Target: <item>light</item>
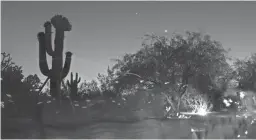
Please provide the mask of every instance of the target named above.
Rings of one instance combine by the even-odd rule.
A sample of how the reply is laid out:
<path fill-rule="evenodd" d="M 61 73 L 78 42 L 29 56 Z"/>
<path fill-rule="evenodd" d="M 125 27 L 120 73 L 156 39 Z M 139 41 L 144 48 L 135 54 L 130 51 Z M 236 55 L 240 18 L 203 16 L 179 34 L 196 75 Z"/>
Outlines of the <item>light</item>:
<path fill-rule="evenodd" d="M 233 102 L 230 98 L 229 101 L 231 104 Z"/>
<path fill-rule="evenodd" d="M 165 30 L 165 33 L 169 32 L 167 31 L 169 30 Z"/>
<path fill-rule="evenodd" d="M 202 116 L 206 116 L 207 115 L 207 111 L 205 110 L 206 109 L 200 108 L 197 113 L 198 114 Z"/>
<path fill-rule="evenodd" d="M 240 98 L 242 98 L 242 100 L 245 96 L 244 92 L 240 92 Z"/>
<path fill-rule="evenodd" d="M 169 112 L 171 108 L 172 107 L 166 107 L 166 111 Z"/>
<path fill-rule="evenodd" d="M 39 102 L 37 103 L 38 105 L 43 103 L 44 102 Z"/>
<path fill-rule="evenodd" d="M 11 98 L 13 97 L 9 94 L 6 94 L 7 97 Z"/>
<path fill-rule="evenodd" d="M 248 133 L 248 131 L 245 131 L 246 136 Z"/>
<path fill-rule="evenodd" d="M 1 108 L 4 108 L 4 102 L 1 101 Z"/>
<path fill-rule="evenodd" d="M 224 98 L 223 103 L 227 106 L 225 107 L 229 107 L 231 105 L 229 101 L 225 99 Z M 231 99 L 231 101 L 232 101 L 232 100 Z"/>

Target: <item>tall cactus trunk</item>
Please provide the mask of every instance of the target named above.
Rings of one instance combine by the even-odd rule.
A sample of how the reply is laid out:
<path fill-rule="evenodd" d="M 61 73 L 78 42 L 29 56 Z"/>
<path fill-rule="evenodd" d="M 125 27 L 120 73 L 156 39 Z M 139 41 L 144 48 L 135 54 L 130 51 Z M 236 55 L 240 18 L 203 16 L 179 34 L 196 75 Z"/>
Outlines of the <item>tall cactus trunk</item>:
<path fill-rule="evenodd" d="M 59 103 L 61 99 L 60 95 L 61 96 L 60 90 L 61 86 L 62 76 L 63 58 L 63 47 L 64 35 L 64 31 L 60 31 L 56 29 L 55 40 L 54 42 L 55 46 L 54 55 L 52 59 L 52 73 L 51 86 L 52 84 L 51 94 L 55 96 L 53 97 L 56 98 Z"/>
<path fill-rule="evenodd" d="M 70 69 L 71 59 L 72 53 L 67 51 L 66 55 L 65 64 L 63 68 L 63 53 L 64 31 L 69 31 L 71 30 L 71 26 L 67 18 L 63 17 L 60 15 L 55 15 L 51 20 L 51 22 L 47 21 L 44 25 L 45 29 L 45 33 L 41 31 L 38 35 L 39 43 L 40 50 L 39 48 L 39 62 L 41 73 L 49 78 L 50 78 L 50 90 L 51 96 L 57 100 L 57 105 L 60 103 L 61 99 L 61 95 L 60 91 L 61 87 L 61 82 L 67 75 Z M 54 51 L 51 44 L 51 37 L 52 31 L 51 33 L 51 28 L 52 24 L 56 30 L 54 44 Z M 46 53 L 52 57 L 52 68 L 50 69 L 49 70 L 46 57 Z"/>

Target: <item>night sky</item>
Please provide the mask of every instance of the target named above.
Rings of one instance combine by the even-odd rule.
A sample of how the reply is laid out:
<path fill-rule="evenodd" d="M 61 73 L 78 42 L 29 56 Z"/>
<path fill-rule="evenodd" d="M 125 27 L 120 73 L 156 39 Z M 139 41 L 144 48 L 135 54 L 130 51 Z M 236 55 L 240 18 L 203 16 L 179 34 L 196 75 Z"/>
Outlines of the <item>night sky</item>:
<path fill-rule="evenodd" d="M 43 24 L 56 14 L 61 14 L 68 18 L 72 25 L 72 31 L 66 32 L 65 37 L 64 51 L 71 51 L 73 55 L 71 68 L 71 72 L 78 72 L 83 79 L 90 80 L 96 78 L 98 73 L 105 73 L 108 65 L 114 64 L 110 59 L 119 57 L 126 53 L 134 52 L 141 47 L 142 40 L 140 39 L 144 34 L 153 32 L 159 35 L 170 35 L 174 32 L 179 33 L 183 33 L 187 30 L 192 31 L 199 31 L 209 34 L 213 39 L 221 42 L 224 48 L 231 48 L 231 56 L 242 58 L 247 56 L 256 51 L 256 2 L 205 2 L 167 2 L 138 2 L 134 1 L 126 2 L 92 2 L 86 1 L 70 2 L 66 1 L 53 2 L 49 1 L 39 2 L 34 2 L 30 1 L 24 2 L 2 2 L 2 31 L 1 29 L 2 52 L 6 52 L 11 54 L 14 62 L 18 65 L 23 66 L 23 70 L 25 77 L 29 74 L 37 74 L 42 80 L 47 78 L 40 73 L 38 59 L 38 47 L 37 32 L 44 31 Z"/>

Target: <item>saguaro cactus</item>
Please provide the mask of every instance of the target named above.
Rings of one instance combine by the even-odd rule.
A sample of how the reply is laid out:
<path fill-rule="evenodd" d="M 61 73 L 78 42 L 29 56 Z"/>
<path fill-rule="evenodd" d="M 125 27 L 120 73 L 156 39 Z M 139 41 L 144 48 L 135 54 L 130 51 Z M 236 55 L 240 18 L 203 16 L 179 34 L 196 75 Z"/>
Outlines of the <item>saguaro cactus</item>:
<path fill-rule="evenodd" d="M 71 94 L 71 99 L 74 100 L 77 98 L 78 90 L 78 84 L 81 80 L 80 76 L 78 79 L 78 73 L 76 73 L 75 81 L 73 78 L 73 73 L 71 73 L 71 77 L 70 81 L 68 80 L 67 79 L 67 84 L 70 88 L 71 89 L 71 93 L 70 96 Z"/>
<path fill-rule="evenodd" d="M 67 51 L 66 55 L 64 67 L 63 66 L 63 52 L 64 32 L 67 31 L 71 31 L 71 27 L 72 27 L 67 18 L 64 17 L 60 15 L 56 15 L 51 19 L 51 23 L 50 21 L 45 22 L 44 26 L 45 28 L 45 32 L 39 32 L 38 34 L 39 46 L 39 63 L 40 71 L 41 71 L 43 75 L 47 76 L 50 80 L 50 92 L 52 97 L 56 98 L 60 97 L 60 88 L 62 79 L 66 77 L 70 69 L 71 59 L 72 53 Z M 51 34 L 52 34 L 51 30 L 52 24 L 56 31 L 55 34 L 54 47 L 54 51 L 51 44 L 52 43 Z M 52 68 L 50 69 L 49 70 L 46 57 L 46 53 L 52 57 Z"/>

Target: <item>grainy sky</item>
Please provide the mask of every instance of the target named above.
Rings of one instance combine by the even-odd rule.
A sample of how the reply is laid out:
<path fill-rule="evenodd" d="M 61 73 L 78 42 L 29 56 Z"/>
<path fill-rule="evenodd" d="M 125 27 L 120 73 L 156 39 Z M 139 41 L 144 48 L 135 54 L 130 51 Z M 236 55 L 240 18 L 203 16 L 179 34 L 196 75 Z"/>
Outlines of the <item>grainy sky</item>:
<path fill-rule="evenodd" d="M 256 51 L 256 2 L 191 2 L 151 2 L 138 2 L 134 1 L 126 2 L 91 2 L 87 1 L 69 2 L 68 1 L 56 2 L 47 1 L 41 2 L 11 2 L 2 2 L 2 28 L 1 32 L 2 48 L 1 52 L 7 52 L 11 54 L 15 63 L 23 67 L 24 75 L 33 74 L 38 74 L 42 79 L 46 79 L 41 73 L 38 65 L 38 48 L 37 33 L 44 30 L 43 23 L 56 14 L 61 14 L 67 17 L 70 21 L 72 25 L 72 31 L 66 33 L 64 51 L 71 51 L 73 54 L 71 72 L 78 72 L 83 79 L 90 80 L 97 77 L 97 73 L 105 73 L 107 66 L 113 63 L 110 59 L 119 57 L 125 53 L 134 52 L 140 48 L 142 41 L 139 37 L 142 37 L 145 33 L 154 32 L 160 35 L 170 35 L 174 32 L 182 33 L 187 30 L 194 31 L 201 31 L 211 35 L 213 39 L 221 42 L 225 48 L 231 48 L 232 50 L 230 54 L 235 57 L 245 57 Z"/>

